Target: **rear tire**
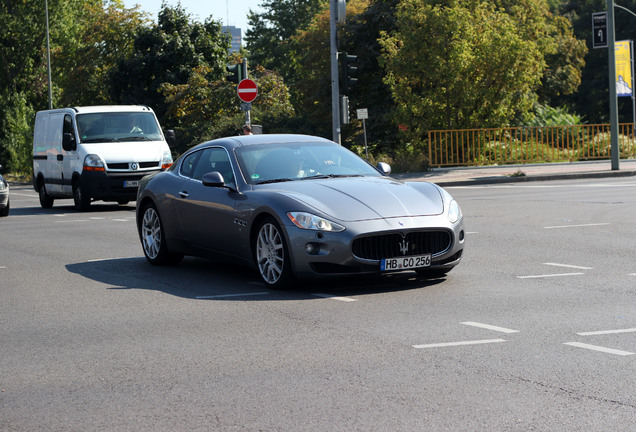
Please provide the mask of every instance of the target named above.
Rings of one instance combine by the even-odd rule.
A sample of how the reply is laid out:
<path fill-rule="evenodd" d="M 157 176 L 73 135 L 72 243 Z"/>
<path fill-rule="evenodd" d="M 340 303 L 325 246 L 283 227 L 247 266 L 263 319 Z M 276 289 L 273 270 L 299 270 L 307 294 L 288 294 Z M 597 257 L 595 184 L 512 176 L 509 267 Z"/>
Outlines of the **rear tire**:
<path fill-rule="evenodd" d="M 148 262 L 154 265 L 176 265 L 183 259 L 183 255 L 171 252 L 168 248 L 164 229 L 158 211 L 154 205 L 150 203 L 143 208 L 142 217 L 139 228 L 140 237 L 144 254 Z"/>
<path fill-rule="evenodd" d="M 261 224 L 257 232 L 256 238 L 254 242 L 254 255 L 260 276 L 265 284 L 269 287 L 275 289 L 284 289 L 288 288 L 293 280 L 293 275 L 291 269 L 291 263 L 287 247 L 283 233 L 278 224 L 273 218 L 267 218 Z"/>
<path fill-rule="evenodd" d="M 43 181 L 38 190 L 41 207 L 47 209 L 52 208 L 54 201 L 54 199 L 47 193 L 45 184 Z"/>

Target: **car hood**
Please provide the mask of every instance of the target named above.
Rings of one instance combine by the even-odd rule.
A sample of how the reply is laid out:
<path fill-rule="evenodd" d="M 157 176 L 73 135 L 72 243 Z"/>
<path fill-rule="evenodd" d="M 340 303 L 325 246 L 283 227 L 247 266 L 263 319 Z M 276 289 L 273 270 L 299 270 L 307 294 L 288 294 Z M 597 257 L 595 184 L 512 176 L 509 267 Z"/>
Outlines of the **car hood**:
<path fill-rule="evenodd" d="M 430 183 L 422 182 L 415 182 L 407 183 L 384 177 L 351 177 L 337 179 L 303 180 L 271 185 L 280 192 L 312 207 L 326 215 L 344 221 L 356 221 L 374 219 L 438 215 L 444 212 L 443 199 L 438 187 Z"/>

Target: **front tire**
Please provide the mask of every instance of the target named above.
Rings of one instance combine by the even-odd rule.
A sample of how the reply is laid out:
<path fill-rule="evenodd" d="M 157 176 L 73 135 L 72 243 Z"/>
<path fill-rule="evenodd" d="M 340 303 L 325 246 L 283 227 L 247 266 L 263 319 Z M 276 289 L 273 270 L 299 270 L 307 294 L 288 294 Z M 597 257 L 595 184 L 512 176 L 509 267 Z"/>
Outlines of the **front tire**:
<path fill-rule="evenodd" d="M 73 186 L 73 192 L 74 206 L 77 211 L 85 212 L 90 208 L 91 199 L 83 190 L 78 181 L 76 181 Z"/>
<path fill-rule="evenodd" d="M 10 209 L 10 202 L 11 201 L 7 200 L 7 203 L 5 208 L 1 210 L 0 211 L 0 217 L 5 217 L 9 215 Z"/>
<path fill-rule="evenodd" d="M 254 255 L 260 276 L 267 286 L 276 289 L 281 289 L 288 288 L 293 278 L 288 250 L 285 241 L 282 230 L 276 221 L 272 218 L 268 218 L 261 223 L 257 232 L 257 236 L 254 245 Z"/>
<path fill-rule="evenodd" d="M 183 259 L 183 255 L 175 253 L 169 251 L 166 241 L 165 232 L 158 212 L 156 208 L 152 203 L 145 206 L 142 214 L 142 218 L 140 226 L 140 236 L 144 253 L 147 261 L 154 265 L 173 265 L 177 264 Z"/>

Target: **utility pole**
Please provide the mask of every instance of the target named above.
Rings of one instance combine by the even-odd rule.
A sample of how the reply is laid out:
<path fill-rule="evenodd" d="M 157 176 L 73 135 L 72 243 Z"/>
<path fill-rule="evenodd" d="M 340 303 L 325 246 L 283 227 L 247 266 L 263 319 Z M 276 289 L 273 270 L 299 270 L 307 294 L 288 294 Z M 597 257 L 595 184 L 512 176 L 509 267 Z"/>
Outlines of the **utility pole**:
<path fill-rule="evenodd" d="M 337 29 L 338 0 L 330 0 L 330 38 L 331 60 L 331 81 L 332 103 L 332 127 L 333 141 L 341 145 L 340 113 L 339 98 L 340 88 L 339 90 L 338 67 Z"/>
<path fill-rule="evenodd" d="M 48 106 L 49 110 L 52 109 L 52 91 L 51 72 L 50 49 L 49 26 L 48 1 L 49 0 L 45 0 L 46 29 L 47 54 L 47 62 L 48 84 Z"/>
<path fill-rule="evenodd" d="M 611 170 L 619 170 L 619 162 L 620 158 L 618 138 L 618 110 L 616 84 L 615 43 L 614 14 L 614 4 L 613 0 L 607 0 L 607 7 L 608 21 L 607 25 L 608 47 L 609 84 L 610 102 L 610 123 L 611 145 Z"/>

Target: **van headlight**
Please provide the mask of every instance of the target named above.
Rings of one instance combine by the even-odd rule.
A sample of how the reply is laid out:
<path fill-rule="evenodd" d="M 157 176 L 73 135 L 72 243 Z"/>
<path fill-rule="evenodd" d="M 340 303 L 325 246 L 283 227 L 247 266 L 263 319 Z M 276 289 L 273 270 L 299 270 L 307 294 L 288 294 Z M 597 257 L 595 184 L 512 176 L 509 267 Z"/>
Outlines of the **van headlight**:
<path fill-rule="evenodd" d="M 345 227 L 318 216 L 305 212 L 287 212 L 288 217 L 294 225 L 301 229 L 331 232 L 340 232 L 345 230 Z"/>
<path fill-rule="evenodd" d="M 102 160 L 98 155 L 94 154 L 88 154 L 84 160 L 83 169 L 87 171 L 105 171 L 104 164 Z"/>
<path fill-rule="evenodd" d="M 461 209 L 459 205 L 455 200 L 451 200 L 449 207 L 448 217 L 450 222 L 452 223 L 456 223 L 462 217 L 462 213 Z"/>
<path fill-rule="evenodd" d="M 173 159 L 170 151 L 164 151 L 161 162 L 161 166 L 162 170 L 164 170 L 170 167 L 173 163 Z"/>

